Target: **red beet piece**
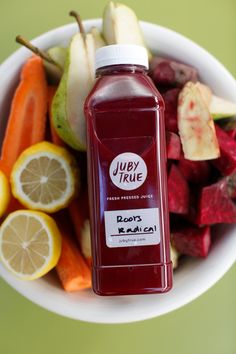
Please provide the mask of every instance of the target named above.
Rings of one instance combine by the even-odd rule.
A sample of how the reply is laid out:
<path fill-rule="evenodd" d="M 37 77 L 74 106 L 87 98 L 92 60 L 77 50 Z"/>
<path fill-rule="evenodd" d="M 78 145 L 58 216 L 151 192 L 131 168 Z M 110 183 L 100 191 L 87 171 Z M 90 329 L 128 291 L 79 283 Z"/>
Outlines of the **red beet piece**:
<path fill-rule="evenodd" d="M 236 197 L 236 173 L 233 173 L 232 175 L 225 177 L 227 182 L 227 191 L 230 198 L 235 199 Z"/>
<path fill-rule="evenodd" d="M 178 164 L 178 167 L 182 174 L 186 179 L 187 181 L 198 184 L 201 184 L 206 183 L 210 176 L 210 167 L 208 162 L 206 161 L 192 161 L 182 158 L 181 158 Z"/>
<path fill-rule="evenodd" d="M 172 241 L 174 246 L 179 253 L 195 257 L 205 257 L 208 255 L 211 243 L 211 235 L 209 225 L 201 228 L 193 227 L 185 227 L 178 231 L 172 234 Z"/>
<path fill-rule="evenodd" d="M 212 162 L 219 171 L 224 175 L 229 175 L 236 171 L 236 141 L 231 137 L 227 134 L 227 132 L 222 129 L 216 124 L 215 125 L 216 133 L 218 140 L 220 148 L 220 158 L 213 160 L 212 161 Z"/>
<path fill-rule="evenodd" d="M 181 144 L 180 139 L 178 135 L 172 132 L 166 132 L 166 141 L 167 157 L 168 159 L 179 160 L 181 155 Z"/>
<path fill-rule="evenodd" d="M 231 129 L 227 131 L 227 133 L 232 139 L 236 139 L 236 130 L 235 129 Z"/>
<path fill-rule="evenodd" d="M 206 187 L 202 188 L 200 195 L 198 213 L 198 220 L 199 224 L 210 225 L 220 223 L 232 223 L 236 222 L 236 206 L 229 196 L 228 192 L 227 179 L 225 178 L 216 183 Z"/>
<path fill-rule="evenodd" d="M 152 61 L 150 66 L 151 70 L 150 71 L 150 75 L 157 86 L 167 86 L 182 87 L 189 81 L 196 82 L 198 79 L 197 70 L 191 66 L 180 63 L 173 60 L 168 59 L 160 57 L 155 57 Z"/>
<path fill-rule="evenodd" d="M 162 94 L 165 104 L 165 124 L 166 130 L 177 133 L 178 132 L 177 115 L 178 96 L 180 91 L 180 89 L 177 88 L 169 90 Z"/>
<path fill-rule="evenodd" d="M 186 214 L 188 213 L 189 203 L 189 188 L 187 182 L 181 173 L 176 165 L 172 164 L 170 170 L 168 178 L 168 190 L 169 210 L 170 212 L 178 214 Z"/>

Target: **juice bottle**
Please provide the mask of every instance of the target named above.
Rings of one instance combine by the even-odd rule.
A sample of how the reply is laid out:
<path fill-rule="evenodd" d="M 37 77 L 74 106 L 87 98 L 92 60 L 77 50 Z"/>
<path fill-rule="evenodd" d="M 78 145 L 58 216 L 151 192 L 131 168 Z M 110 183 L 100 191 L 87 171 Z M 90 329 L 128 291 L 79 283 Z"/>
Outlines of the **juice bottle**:
<path fill-rule="evenodd" d="M 119 295 L 157 293 L 167 292 L 172 286 L 172 264 L 170 258 L 169 218 L 167 200 L 166 165 L 164 118 L 164 104 L 161 96 L 150 79 L 147 75 L 148 63 L 147 51 L 144 47 L 133 45 L 111 45 L 99 49 L 96 54 L 96 83 L 85 103 L 85 111 L 87 126 L 88 177 L 91 226 L 93 290 L 100 295 Z"/>

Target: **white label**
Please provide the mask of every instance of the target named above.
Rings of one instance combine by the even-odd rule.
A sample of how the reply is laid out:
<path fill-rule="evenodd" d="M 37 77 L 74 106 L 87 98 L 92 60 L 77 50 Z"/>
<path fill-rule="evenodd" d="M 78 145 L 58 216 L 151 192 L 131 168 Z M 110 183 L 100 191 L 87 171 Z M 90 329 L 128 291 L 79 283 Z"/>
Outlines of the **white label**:
<path fill-rule="evenodd" d="M 145 209 L 119 210 L 111 211 L 105 211 L 105 223 L 106 245 L 111 248 L 119 247 L 142 246 L 160 244 L 159 213 L 159 208 L 147 208 Z"/>
<path fill-rule="evenodd" d="M 132 190 L 136 189 L 142 185 L 146 179 L 147 175 L 147 169 L 145 161 L 138 155 L 134 153 L 127 152 L 118 155 L 114 158 L 110 165 L 109 171 L 110 177 L 114 185 L 123 190 Z"/>

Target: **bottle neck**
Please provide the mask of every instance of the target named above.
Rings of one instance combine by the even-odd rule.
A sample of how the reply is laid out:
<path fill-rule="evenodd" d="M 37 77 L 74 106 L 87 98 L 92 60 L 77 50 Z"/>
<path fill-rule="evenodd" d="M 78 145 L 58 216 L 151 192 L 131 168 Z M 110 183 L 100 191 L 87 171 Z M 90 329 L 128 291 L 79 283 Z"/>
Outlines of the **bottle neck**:
<path fill-rule="evenodd" d="M 104 67 L 98 68 L 96 71 L 96 76 L 97 78 L 101 76 L 108 75 L 114 75 L 123 73 L 142 74 L 147 74 L 147 70 L 144 66 L 131 64 L 119 64 L 115 65 L 112 65 Z"/>

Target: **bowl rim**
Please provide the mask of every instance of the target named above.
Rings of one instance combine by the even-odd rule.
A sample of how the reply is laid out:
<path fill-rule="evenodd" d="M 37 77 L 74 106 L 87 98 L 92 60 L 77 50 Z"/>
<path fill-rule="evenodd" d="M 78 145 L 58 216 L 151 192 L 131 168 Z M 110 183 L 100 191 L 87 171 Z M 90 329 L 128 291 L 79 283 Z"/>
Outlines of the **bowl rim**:
<path fill-rule="evenodd" d="M 153 309 L 147 313 L 143 310 L 137 311 L 137 314 L 133 313 L 124 319 L 123 317 L 111 318 L 105 317 L 93 318 L 93 315 L 87 315 L 86 313 L 80 314 L 77 313 L 62 307 L 59 310 L 56 301 L 45 302 L 43 297 L 35 297 L 35 293 L 29 290 L 26 286 L 22 286 L 22 282 L 15 278 L 9 273 L 3 269 L 0 263 L 0 275 L 7 283 L 21 294 L 33 302 L 48 310 L 67 317 L 87 322 L 102 323 L 126 323 L 149 319 L 171 312 L 189 303 L 201 295 L 214 285 L 229 269 L 234 264 L 236 257 L 232 255 L 225 260 L 223 269 L 215 264 L 215 268 L 212 276 L 208 279 L 207 286 L 205 281 L 192 291 L 190 291 L 181 298 L 179 298 L 177 304 L 170 299 L 167 305 L 162 308 Z M 194 47 L 197 51 L 213 62 L 224 75 L 230 83 L 230 86 L 234 86 L 236 91 L 236 81 L 226 68 L 211 54 L 192 40 L 173 30 L 150 22 L 140 21 L 141 27 L 147 31 L 158 30 L 160 34 L 164 34 L 168 38 L 173 36 L 179 40 L 183 41 L 189 45 Z M 7 76 L 6 72 L 14 66 L 15 61 L 20 59 L 21 63 L 32 54 L 25 48 L 20 48 L 8 57 L 0 66 L 0 72 Z M 68 24 L 56 28 L 44 33 L 32 40 L 33 44 L 37 45 L 50 37 L 54 37 L 55 33 L 61 33 L 63 38 L 66 31 L 66 37 L 69 37 L 68 30 L 71 34 L 75 33 L 77 27 L 76 24 Z M 90 28 L 95 25 L 99 27 L 101 26 L 101 19 L 90 19 L 83 21 L 86 29 Z M 150 298 L 154 296 L 166 296 L 164 295 L 148 295 Z M 137 296 L 141 299 L 142 295 Z M 168 294 L 174 293 L 172 291 Z M 225 249 L 227 248 L 225 244 Z"/>

